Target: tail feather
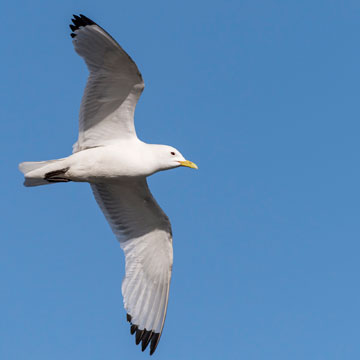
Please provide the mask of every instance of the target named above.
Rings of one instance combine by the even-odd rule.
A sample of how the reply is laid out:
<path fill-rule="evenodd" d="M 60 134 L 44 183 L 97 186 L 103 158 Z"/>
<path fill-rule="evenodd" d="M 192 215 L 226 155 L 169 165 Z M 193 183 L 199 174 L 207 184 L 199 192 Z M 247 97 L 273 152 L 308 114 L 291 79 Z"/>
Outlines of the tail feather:
<path fill-rule="evenodd" d="M 51 163 L 53 163 L 57 161 L 58 160 L 47 160 L 49 161 L 30 162 L 23 162 L 19 164 L 19 170 L 25 175 L 30 172 L 32 171 L 40 168 Z"/>
<path fill-rule="evenodd" d="M 59 159 L 57 160 L 52 160 L 37 162 L 24 162 L 19 164 L 19 170 L 23 173 L 25 177 L 24 186 L 29 187 L 49 184 L 54 182 L 49 179 L 46 175 L 47 174 L 52 171 L 56 171 L 60 164 L 56 164 L 64 159 Z"/>
<path fill-rule="evenodd" d="M 39 178 L 26 178 L 25 176 L 25 180 L 23 184 L 26 187 L 30 187 L 44 185 L 48 185 L 52 183 L 46 180 Z"/>

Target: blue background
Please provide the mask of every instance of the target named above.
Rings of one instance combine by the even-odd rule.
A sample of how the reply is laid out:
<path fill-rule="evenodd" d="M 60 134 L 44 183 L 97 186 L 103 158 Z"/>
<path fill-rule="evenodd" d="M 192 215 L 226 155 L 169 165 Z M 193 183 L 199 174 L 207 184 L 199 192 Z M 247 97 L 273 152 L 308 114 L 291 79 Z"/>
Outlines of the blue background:
<path fill-rule="evenodd" d="M 148 359 L 131 337 L 122 304 L 121 285 L 124 269 L 123 254 L 95 201 L 87 184 L 63 184 L 29 189 L 22 186 L 22 174 L 16 169 L 20 161 L 52 159 L 69 155 L 76 139 L 78 110 L 87 75 L 86 66 L 73 50 L 68 27 L 72 13 L 84 13 L 109 31 L 136 61 L 145 79 L 146 87 L 136 110 L 136 124 L 139 137 L 147 142 L 171 144 L 199 165 L 199 171 L 179 169 L 158 174 L 149 179 L 152 192 L 172 221 L 174 236 L 174 266 L 167 320 L 161 342 L 154 356 L 158 359 L 315 359 L 360 359 L 359 211 L 360 195 L 359 147 L 360 53 L 360 3 L 356 1 L 242 1 L 104 1 L 38 1 L 2 2 L 0 15 L 1 39 L 1 204 L 0 285 L 1 289 L 0 358 L 5 360 L 34 359 Z"/>

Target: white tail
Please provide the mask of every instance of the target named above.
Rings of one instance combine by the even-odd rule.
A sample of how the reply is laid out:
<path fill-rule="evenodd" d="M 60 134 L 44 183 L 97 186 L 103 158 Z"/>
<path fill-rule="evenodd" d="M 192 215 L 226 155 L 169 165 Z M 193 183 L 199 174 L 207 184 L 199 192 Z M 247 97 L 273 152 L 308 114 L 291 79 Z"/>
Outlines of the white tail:
<path fill-rule="evenodd" d="M 24 186 L 29 187 L 49 184 L 52 182 L 45 180 L 45 174 L 53 170 L 54 166 L 49 166 L 64 159 L 60 159 L 58 160 L 53 160 L 37 162 L 23 162 L 19 164 L 19 170 L 23 173 L 25 177 Z"/>

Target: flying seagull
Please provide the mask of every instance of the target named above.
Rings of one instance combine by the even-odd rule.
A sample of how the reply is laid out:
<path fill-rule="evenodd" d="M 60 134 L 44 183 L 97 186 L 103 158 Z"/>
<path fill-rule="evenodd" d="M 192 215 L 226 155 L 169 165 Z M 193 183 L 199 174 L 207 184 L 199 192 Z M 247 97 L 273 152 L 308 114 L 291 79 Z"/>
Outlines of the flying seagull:
<path fill-rule="evenodd" d="M 120 243 L 125 255 L 125 276 L 122 283 L 122 292 L 131 334 L 135 334 L 136 344 L 142 343 L 143 352 L 150 342 L 150 356 L 154 353 L 160 339 L 164 324 L 167 307 L 173 259 L 172 235 L 171 226 L 168 218 L 154 199 L 148 187 L 146 178 L 157 172 L 182 166 L 197 169 L 195 164 L 185 159 L 178 150 L 170 146 L 143 143 L 136 135 L 134 124 L 134 113 L 136 104 L 144 88 L 142 76 L 133 60 L 105 30 L 84 15 L 74 16 L 71 26 L 74 49 L 84 60 L 90 72 L 80 108 L 78 141 L 73 145 L 73 154 L 65 158 L 39 162 L 23 162 L 18 166 L 25 176 L 24 186 L 35 186 L 61 182 L 89 182 L 96 200 Z"/>

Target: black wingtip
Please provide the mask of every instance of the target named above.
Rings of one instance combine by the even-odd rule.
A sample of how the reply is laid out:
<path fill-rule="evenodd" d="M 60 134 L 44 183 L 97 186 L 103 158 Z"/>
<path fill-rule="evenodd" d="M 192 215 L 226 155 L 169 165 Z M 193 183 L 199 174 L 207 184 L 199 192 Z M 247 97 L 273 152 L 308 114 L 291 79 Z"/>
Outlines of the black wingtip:
<path fill-rule="evenodd" d="M 150 347 L 150 355 L 154 355 L 153 354 L 155 351 L 159 342 L 160 338 L 160 333 L 154 333 L 154 335 L 152 337 Z"/>
<path fill-rule="evenodd" d="M 126 313 L 126 317 L 127 321 L 131 323 L 131 319 L 132 319 L 131 315 L 127 314 Z"/>
<path fill-rule="evenodd" d="M 138 328 L 138 326 L 133 324 L 132 324 L 130 328 L 130 332 L 132 336 L 136 331 Z"/>
<path fill-rule="evenodd" d="M 135 341 L 137 346 L 139 344 L 142 339 L 145 330 L 138 330 L 140 329 L 136 330 Z"/>
<path fill-rule="evenodd" d="M 84 15 L 83 14 L 77 15 L 73 14 L 73 19 L 70 20 L 74 23 L 70 25 L 69 25 L 72 31 L 73 32 L 69 35 L 73 38 L 76 37 L 75 31 L 81 29 L 79 28 L 92 25 L 96 25 L 96 23 Z"/>
<path fill-rule="evenodd" d="M 88 24 L 86 25 L 96 25 L 96 23 L 89 18 L 82 14 L 80 14 L 80 18 Z"/>
<path fill-rule="evenodd" d="M 153 333 L 152 331 L 149 331 L 145 329 L 145 332 L 142 339 L 142 343 L 141 348 L 142 346 L 142 351 L 144 351 L 147 347 L 152 337 Z"/>
<path fill-rule="evenodd" d="M 160 333 L 156 333 L 152 330 L 148 330 L 145 328 L 142 330 L 138 329 L 138 325 L 133 324 L 132 321 L 132 317 L 130 314 L 126 314 L 126 319 L 130 324 L 130 331 L 131 335 L 135 335 L 135 339 L 136 345 L 139 345 L 141 341 L 141 350 L 144 351 L 150 343 L 150 355 L 152 355 L 155 351 L 159 342 L 160 338 Z"/>

